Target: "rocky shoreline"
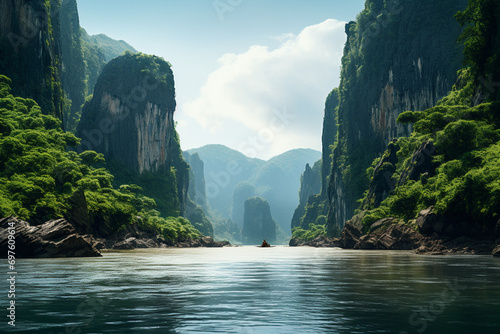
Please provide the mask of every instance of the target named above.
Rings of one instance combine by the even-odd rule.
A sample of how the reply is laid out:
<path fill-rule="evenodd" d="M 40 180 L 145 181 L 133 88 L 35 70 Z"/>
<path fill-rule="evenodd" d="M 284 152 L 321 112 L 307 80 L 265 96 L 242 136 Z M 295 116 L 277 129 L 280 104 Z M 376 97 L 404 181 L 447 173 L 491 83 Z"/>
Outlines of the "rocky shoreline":
<path fill-rule="evenodd" d="M 225 241 L 219 242 L 210 237 L 204 237 L 177 243 L 172 243 L 155 235 L 140 230 L 135 226 L 131 226 L 128 232 L 108 238 L 98 238 L 91 234 L 80 234 L 75 227 L 64 218 L 49 221 L 39 225 L 33 226 L 26 222 L 13 217 L 0 219 L 0 257 L 7 257 L 8 251 L 8 245 L 9 227 L 15 230 L 15 258 L 41 258 L 74 257 L 100 257 L 102 250 L 127 250 L 139 248 L 160 248 L 175 247 L 179 248 L 192 247 L 219 247 L 230 246 L 229 242 Z"/>
<path fill-rule="evenodd" d="M 356 216 L 347 221 L 340 237 L 336 238 L 319 237 L 309 241 L 300 240 L 292 238 L 289 244 L 291 246 L 330 247 L 337 247 L 345 249 L 378 250 L 412 250 L 418 254 L 429 255 L 448 255 L 457 254 L 480 255 L 492 255 L 500 258 L 500 238 L 497 234 L 490 236 L 479 235 L 475 237 L 466 236 L 459 233 L 451 233 L 441 219 L 430 208 L 421 212 L 417 220 L 410 224 L 403 223 L 394 218 L 385 218 L 372 224 L 368 233 L 364 232 L 364 227 L 361 222 L 362 216 Z"/>

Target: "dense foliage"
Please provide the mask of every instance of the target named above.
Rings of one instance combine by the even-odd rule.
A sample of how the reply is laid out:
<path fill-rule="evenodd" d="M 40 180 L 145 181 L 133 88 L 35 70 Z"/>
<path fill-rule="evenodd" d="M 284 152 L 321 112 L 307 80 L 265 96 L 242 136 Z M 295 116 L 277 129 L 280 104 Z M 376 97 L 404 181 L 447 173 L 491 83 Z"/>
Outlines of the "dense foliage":
<path fill-rule="evenodd" d="M 4 76 L 0 77 L 0 217 L 13 215 L 36 224 L 55 218 L 64 217 L 70 208 L 68 200 L 76 191 L 84 191 L 89 213 L 95 223 L 100 226 L 106 226 L 109 235 L 134 223 L 151 231 L 156 231 L 172 242 L 198 237 L 200 233 L 184 218 L 162 218 L 155 209 L 157 205 L 153 199 L 141 195 L 142 189 L 135 185 L 122 185 L 118 188 L 112 187 L 114 177 L 104 166 L 104 159 L 102 155 L 93 151 L 85 151 L 79 154 L 65 148 L 78 146 L 80 140 L 72 134 L 62 130 L 60 120 L 48 115 L 44 115 L 35 101 L 10 95 L 10 86 L 11 80 Z"/>
<path fill-rule="evenodd" d="M 171 118 L 176 107 L 174 79 L 170 64 L 161 58 L 140 53 L 134 54 L 127 52 L 125 54 L 114 59 L 106 65 L 95 86 L 93 97 L 85 104 L 76 134 L 82 138 L 82 144 L 78 150 L 91 149 L 104 154 L 110 170 L 115 177 L 114 186 L 130 182 L 140 186 L 145 196 L 155 199 L 159 211 L 163 217 L 185 215 L 189 177 L 189 167 L 183 159 L 178 136 Z M 161 158 L 155 166 L 149 166 L 150 160 L 144 156 L 153 144 L 153 138 L 161 138 L 156 151 Z M 126 108 L 115 109 L 109 108 L 104 102 L 108 94 L 118 99 Z M 159 115 L 152 117 L 148 110 L 151 105 L 158 106 L 161 110 Z M 120 131 L 102 131 L 102 122 L 110 122 L 113 128 Z M 142 88 L 145 95 L 135 99 L 131 92 L 135 92 L 138 88 Z M 102 136 L 93 138 L 93 132 Z"/>
<path fill-rule="evenodd" d="M 337 110 L 337 139 L 333 145 L 333 161 L 329 184 L 330 211 L 328 217 L 328 226 L 333 230 L 334 226 L 341 226 L 351 217 L 357 206 L 357 201 L 370 184 L 365 172 L 375 158 L 384 151 L 387 143 L 395 137 L 406 136 L 411 133 L 411 127 L 396 124 L 395 120 L 401 111 L 419 108 L 428 108 L 434 105 L 436 100 L 446 95 L 456 79 L 456 72 L 460 67 L 462 49 L 455 41 L 460 33 L 460 27 L 453 17 L 456 12 L 466 6 L 466 0 L 448 1 L 421 0 L 417 1 L 367 0 L 363 11 L 358 15 L 357 20 L 346 25 L 347 40 L 342 61 L 341 80 L 338 92 L 339 96 L 339 104 Z"/>
<path fill-rule="evenodd" d="M 432 142 L 436 149 L 428 153 L 437 168 L 434 173 L 423 173 L 418 180 L 408 180 L 396 187 L 388 198 L 377 208 L 370 208 L 363 220 L 367 226 L 379 219 L 389 216 L 396 216 L 408 221 L 416 217 L 419 211 L 430 206 L 435 206 L 437 212 L 455 223 L 466 222 L 474 230 L 487 234 L 492 232 L 499 218 L 500 208 L 500 105 L 498 87 L 494 86 L 487 87 L 481 78 L 498 75 L 500 47 L 499 20 L 500 22 L 500 5 L 494 0 L 470 1 L 467 10 L 458 13 L 456 17 L 463 25 L 467 25 L 461 40 L 466 42 L 464 68 L 460 73 L 460 77 L 452 92 L 434 107 L 422 112 L 406 112 L 399 115 L 398 122 L 414 124 L 414 131 L 410 138 L 401 138 L 398 142 L 398 162 L 391 180 L 397 185 L 403 172 L 412 168 L 412 153 L 425 142 Z M 413 160 L 413 165 L 419 163 Z"/>
<path fill-rule="evenodd" d="M 326 223 L 326 216 L 322 216 L 325 220 L 323 224 L 312 224 L 314 223 L 309 224 L 308 229 L 304 229 L 301 227 L 296 227 L 292 229 L 292 238 L 293 238 L 307 242 L 317 238 L 320 237 L 326 237 L 327 235 L 327 231 L 324 223 Z"/>

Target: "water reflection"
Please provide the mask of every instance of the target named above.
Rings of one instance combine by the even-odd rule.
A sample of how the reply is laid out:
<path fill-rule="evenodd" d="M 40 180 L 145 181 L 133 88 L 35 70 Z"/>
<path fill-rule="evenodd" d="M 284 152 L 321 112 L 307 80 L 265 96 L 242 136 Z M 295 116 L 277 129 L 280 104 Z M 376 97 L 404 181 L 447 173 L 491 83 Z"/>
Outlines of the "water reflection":
<path fill-rule="evenodd" d="M 102 259 L 20 260 L 19 267 L 16 331 L 20 332 L 63 333 L 353 333 L 481 333 L 496 332 L 500 325 L 500 261 L 489 257 L 425 257 L 403 252 L 353 251 L 330 249 L 274 247 L 270 249 L 239 247 L 240 248 L 147 250 L 106 253 Z"/>

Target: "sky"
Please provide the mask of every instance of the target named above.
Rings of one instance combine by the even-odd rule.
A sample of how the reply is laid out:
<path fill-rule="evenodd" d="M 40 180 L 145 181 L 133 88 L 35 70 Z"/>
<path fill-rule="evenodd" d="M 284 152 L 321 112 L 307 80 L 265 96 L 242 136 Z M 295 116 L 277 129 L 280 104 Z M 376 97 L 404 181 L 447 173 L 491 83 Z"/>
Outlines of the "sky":
<path fill-rule="evenodd" d="M 354 19 L 364 6 L 364 0 L 114 0 L 77 0 L 81 25 L 90 35 L 103 33 L 114 39 L 124 40 L 141 52 L 160 56 L 171 63 L 175 79 L 177 108 L 174 116 L 183 150 L 200 147 L 209 144 L 222 144 L 239 151 L 250 157 L 268 159 L 294 148 L 309 148 L 321 150 L 322 124 L 325 100 L 329 92 L 339 84 L 341 59 L 345 38 L 345 23 Z"/>

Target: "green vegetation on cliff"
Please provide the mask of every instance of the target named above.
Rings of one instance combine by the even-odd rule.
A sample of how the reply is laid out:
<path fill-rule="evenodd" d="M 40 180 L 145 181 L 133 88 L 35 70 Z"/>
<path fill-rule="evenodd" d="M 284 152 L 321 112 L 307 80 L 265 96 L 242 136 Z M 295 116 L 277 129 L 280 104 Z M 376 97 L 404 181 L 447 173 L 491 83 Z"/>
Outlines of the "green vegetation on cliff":
<path fill-rule="evenodd" d="M 1 25 L 0 36 L 0 75 L 5 75 L 12 79 L 12 89 L 15 95 L 27 97 L 35 100 L 41 107 L 44 113 L 62 119 L 63 113 L 64 96 L 61 83 L 61 55 L 59 50 L 60 36 L 60 24 L 59 17 L 50 15 L 59 11 L 61 4 L 61 0 L 34 0 L 32 1 L 3 1 L 0 16 Z"/>
<path fill-rule="evenodd" d="M 321 224 L 315 224 L 311 223 L 306 230 L 301 227 L 296 227 L 292 229 L 292 238 L 299 240 L 302 242 L 306 242 L 310 241 L 319 237 L 327 237 L 327 231 L 325 225 L 327 217 L 323 216 L 324 220 Z"/>
<path fill-rule="evenodd" d="M 83 139 L 81 149 L 92 149 L 103 154 L 110 165 L 110 169 L 115 176 L 115 186 L 132 182 L 144 189 L 144 194 L 155 199 L 162 215 L 166 217 L 184 215 L 189 179 L 189 167 L 183 159 L 178 136 L 174 126 L 173 115 L 176 106 L 174 80 L 170 64 L 161 58 L 140 53 L 136 54 L 127 53 L 108 62 L 97 82 L 92 99 L 85 104 L 76 134 Z M 103 127 L 102 123 L 110 126 Z"/>
<path fill-rule="evenodd" d="M 329 203 L 328 226 L 330 231 L 342 226 L 346 220 L 350 219 L 359 205 L 357 201 L 368 187 L 370 180 L 365 172 L 370 166 L 373 159 L 383 152 L 392 138 L 411 135 L 411 126 L 396 122 L 398 115 L 405 110 L 424 110 L 433 106 L 441 99 L 449 93 L 457 77 L 456 72 L 460 67 L 462 47 L 455 42 L 461 30 L 453 15 L 466 7 L 466 0 L 448 1 L 422 0 L 418 1 L 367 0 L 363 11 L 358 15 L 357 20 L 346 25 L 347 40 L 342 61 L 341 82 L 339 88 L 339 105 L 337 111 L 338 124 L 336 141 L 333 147 L 333 161 L 328 190 Z"/>
<path fill-rule="evenodd" d="M 0 75 L 0 157 L 0 216 L 4 217 L 13 215 L 35 224 L 62 217 L 72 217 L 72 200 L 82 191 L 84 195 L 83 203 L 88 215 L 86 224 L 90 225 L 92 231 L 101 236 L 109 236 L 134 223 L 145 229 L 157 232 L 172 242 L 182 241 L 197 237 L 201 234 L 184 218 L 162 218 L 155 209 L 157 205 L 154 200 L 141 194 L 142 189 L 135 185 L 121 185 L 118 189 L 112 186 L 114 176 L 106 169 L 103 155 L 92 151 L 85 151 L 79 154 L 73 151 L 66 151 L 66 147 L 76 147 L 81 140 L 72 134 L 63 131 L 61 121 L 55 117 L 43 114 L 41 109 L 34 100 L 15 97 L 10 93 L 11 79 Z"/>
<path fill-rule="evenodd" d="M 410 138 L 402 138 L 397 141 L 397 161 L 387 170 L 392 170 L 387 181 L 393 185 L 391 193 L 378 207 L 368 204 L 362 209 L 369 209 L 363 219 L 367 228 L 378 219 L 390 216 L 398 217 L 406 221 L 416 218 L 420 210 L 433 206 L 448 224 L 460 226 L 460 233 L 471 235 L 493 235 L 496 224 L 500 217 L 500 94 L 496 80 L 500 80 L 500 5 L 495 0 L 475 0 L 469 2 L 468 8 L 455 16 L 466 28 L 460 40 L 465 42 L 464 67 L 460 72 L 459 79 L 450 94 L 439 102 L 435 107 L 422 111 L 401 113 L 398 122 L 414 124 L 414 131 Z"/>

